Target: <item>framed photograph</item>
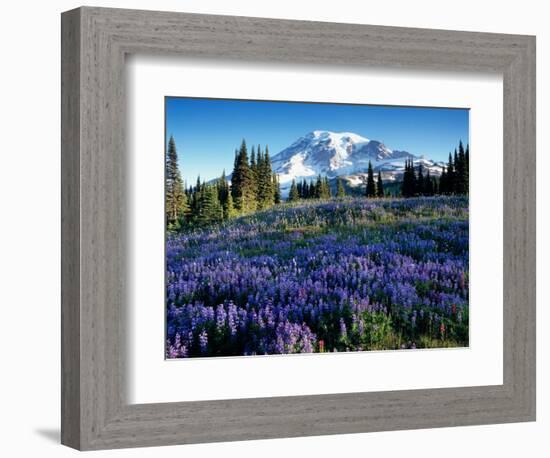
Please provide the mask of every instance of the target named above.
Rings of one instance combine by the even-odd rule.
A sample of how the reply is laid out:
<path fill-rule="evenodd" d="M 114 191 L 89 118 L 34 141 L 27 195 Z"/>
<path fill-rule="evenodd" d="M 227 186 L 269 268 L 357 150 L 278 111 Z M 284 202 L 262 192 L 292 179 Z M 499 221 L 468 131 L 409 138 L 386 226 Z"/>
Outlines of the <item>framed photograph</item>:
<path fill-rule="evenodd" d="M 535 420 L 535 38 L 526 36 L 82 7 L 62 14 L 62 444 L 82 450 L 303 436 Z"/>
<path fill-rule="evenodd" d="M 469 225 L 468 221 L 469 169 L 469 113 L 468 109 L 353 105 L 341 104 L 167 97 L 165 101 L 166 149 L 165 177 L 166 227 L 166 358 L 242 356 L 455 347 L 469 346 Z M 409 151 L 388 148 L 383 142 L 360 135 L 367 128 L 388 143 L 409 144 Z M 238 142 L 239 130 L 255 138 L 269 137 L 269 143 L 249 146 L 245 138 Z M 321 126 L 348 127 L 354 131 L 315 130 Z"/>

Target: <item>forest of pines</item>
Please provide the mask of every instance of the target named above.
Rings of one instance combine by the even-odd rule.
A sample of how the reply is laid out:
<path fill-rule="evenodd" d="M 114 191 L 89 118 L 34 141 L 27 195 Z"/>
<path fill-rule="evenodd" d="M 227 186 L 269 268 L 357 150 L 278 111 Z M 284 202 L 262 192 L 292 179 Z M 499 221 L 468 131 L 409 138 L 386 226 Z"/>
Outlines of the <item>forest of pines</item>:
<path fill-rule="evenodd" d="M 166 154 L 165 187 L 166 200 L 165 207 L 167 230 L 176 231 L 184 228 L 205 226 L 220 223 L 236 217 L 267 209 L 283 202 L 279 180 L 277 174 L 273 172 L 268 145 L 262 150 L 260 145 L 250 148 L 250 155 L 244 138 L 239 148 L 235 150 L 234 166 L 229 181 L 224 170 L 218 179 L 209 182 L 203 181 L 198 176 L 195 185 L 188 186 L 184 183 L 178 164 L 178 155 L 174 138 L 170 137 Z M 425 173 L 422 164 L 415 166 L 412 160 L 407 160 L 401 184 L 397 192 L 386 191 L 380 170 L 375 179 L 373 167 L 369 160 L 363 195 L 367 198 L 379 198 L 392 196 L 411 197 L 441 195 L 467 195 L 469 188 L 469 147 L 460 142 L 454 154 L 449 153 L 448 161 L 439 177 L 431 176 L 428 169 Z M 346 188 L 341 177 L 336 177 L 333 191 L 328 177 L 319 175 L 313 180 L 293 180 L 286 201 L 293 202 L 309 199 L 319 199 L 342 198 L 346 196 Z"/>

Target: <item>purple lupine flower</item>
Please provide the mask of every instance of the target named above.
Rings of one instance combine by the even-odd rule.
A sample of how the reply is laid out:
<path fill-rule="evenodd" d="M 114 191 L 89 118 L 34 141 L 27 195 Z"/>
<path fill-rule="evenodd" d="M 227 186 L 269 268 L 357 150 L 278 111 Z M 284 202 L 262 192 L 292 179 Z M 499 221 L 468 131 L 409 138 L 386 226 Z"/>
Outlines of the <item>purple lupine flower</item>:
<path fill-rule="evenodd" d="M 347 330 L 345 322 L 343 318 L 340 318 L 340 335 L 343 339 L 347 338 Z"/>
<path fill-rule="evenodd" d="M 208 336 L 207 331 L 203 329 L 199 335 L 199 342 L 201 353 L 206 353 L 208 349 Z"/>

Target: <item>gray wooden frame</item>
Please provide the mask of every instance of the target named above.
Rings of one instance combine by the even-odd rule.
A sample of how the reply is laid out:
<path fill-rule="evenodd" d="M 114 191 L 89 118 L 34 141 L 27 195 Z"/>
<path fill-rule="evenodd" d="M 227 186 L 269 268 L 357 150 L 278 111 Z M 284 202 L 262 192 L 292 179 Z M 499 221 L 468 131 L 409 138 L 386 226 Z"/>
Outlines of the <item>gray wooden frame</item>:
<path fill-rule="evenodd" d="M 535 420 L 535 37 L 526 36 L 281 20 L 83 7 L 62 13 L 62 443 L 82 450 L 346 433 L 526 421 Z M 126 253 L 125 226 L 126 178 L 124 61 L 128 53 L 148 53 L 279 62 L 498 72 L 504 79 L 504 385 L 456 388 L 135 405 L 126 403 L 125 356 Z"/>

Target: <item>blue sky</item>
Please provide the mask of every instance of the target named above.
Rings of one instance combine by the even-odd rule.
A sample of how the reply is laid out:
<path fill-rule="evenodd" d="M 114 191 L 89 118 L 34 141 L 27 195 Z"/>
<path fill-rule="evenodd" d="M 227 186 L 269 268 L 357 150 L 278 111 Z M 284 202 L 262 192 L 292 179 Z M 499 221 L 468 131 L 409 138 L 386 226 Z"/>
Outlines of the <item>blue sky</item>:
<path fill-rule="evenodd" d="M 468 144 L 469 132 L 469 110 L 463 109 L 382 106 L 321 103 L 277 102 L 166 97 L 166 141 L 172 134 L 175 139 L 182 175 L 187 184 L 194 183 L 198 175 L 207 180 L 218 177 L 224 168 L 229 175 L 233 166 L 234 152 L 244 138 L 248 145 L 268 145 L 272 157 L 302 136 L 314 130 L 328 130 L 336 132 L 352 132 L 373 140 L 380 140 L 390 149 L 405 150 L 416 155 L 423 154 L 434 160 L 446 160 L 449 152 L 458 145 L 459 139 Z"/>

